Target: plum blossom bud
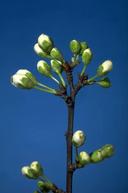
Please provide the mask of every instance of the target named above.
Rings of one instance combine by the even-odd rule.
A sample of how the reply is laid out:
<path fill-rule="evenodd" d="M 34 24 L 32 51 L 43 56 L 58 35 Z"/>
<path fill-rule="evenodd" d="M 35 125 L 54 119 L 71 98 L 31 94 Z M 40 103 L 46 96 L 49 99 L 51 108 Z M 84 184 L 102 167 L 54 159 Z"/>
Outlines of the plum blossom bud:
<path fill-rule="evenodd" d="M 54 59 L 58 60 L 62 62 L 64 61 L 63 57 L 61 53 L 57 48 L 53 48 L 50 53 L 51 57 Z"/>
<path fill-rule="evenodd" d="M 90 49 L 91 48 L 88 48 L 84 50 L 82 54 L 82 60 L 85 66 L 86 65 L 87 66 L 90 62 L 92 58 L 92 53 Z"/>
<path fill-rule="evenodd" d="M 42 50 L 38 44 L 37 42 L 34 46 L 34 50 L 38 56 L 42 57 L 46 57 L 47 58 L 49 56 L 46 52 Z"/>
<path fill-rule="evenodd" d="M 76 40 L 72 40 L 70 43 L 70 49 L 73 54 L 79 54 L 80 52 L 81 47 L 80 42 Z"/>
<path fill-rule="evenodd" d="M 28 166 L 23 166 L 25 167 L 22 167 L 21 171 L 23 175 L 30 179 L 37 179 L 38 177 L 38 176 L 34 174 L 32 169 Z"/>
<path fill-rule="evenodd" d="M 50 77 L 51 77 L 51 67 L 47 64 L 48 63 L 43 60 L 40 60 L 37 64 L 37 68 L 38 72 L 45 76 Z"/>
<path fill-rule="evenodd" d="M 52 183 L 48 182 L 38 181 L 37 185 L 39 189 L 43 192 L 48 192 L 52 189 L 53 185 Z"/>
<path fill-rule="evenodd" d="M 88 48 L 88 44 L 85 42 L 80 42 L 81 47 L 80 54 L 82 54 L 84 50 Z"/>
<path fill-rule="evenodd" d="M 106 145 L 102 147 L 101 151 L 102 155 L 104 158 L 111 157 L 114 153 L 114 149 L 113 145 L 109 144 L 106 144 Z"/>
<path fill-rule="evenodd" d="M 112 61 L 108 60 L 107 60 L 101 64 L 98 68 L 97 71 L 97 75 L 100 76 L 104 76 L 105 75 L 112 70 L 113 64 L 112 66 Z"/>
<path fill-rule="evenodd" d="M 79 147 L 83 145 L 85 141 L 85 135 L 83 131 L 79 130 L 77 131 L 73 134 L 72 140 L 72 144 L 73 142 L 74 146 Z"/>
<path fill-rule="evenodd" d="M 51 66 L 54 72 L 58 74 L 61 74 L 62 70 L 62 65 L 61 67 L 62 63 L 60 61 L 56 60 L 51 60 Z"/>
<path fill-rule="evenodd" d="M 35 175 L 39 176 L 38 177 L 42 175 L 43 173 L 43 169 L 39 162 L 37 161 L 35 161 L 31 163 L 30 167 Z"/>
<path fill-rule="evenodd" d="M 49 53 L 53 47 L 53 42 L 51 38 L 47 35 L 43 34 L 41 34 L 38 38 L 38 42 L 39 46 L 43 49 L 44 52 Z"/>
<path fill-rule="evenodd" d="M 111 87 L 111 83 L 109 79 L 110 78 L 105 77 L 107 78 L 104 78 L 101 80 L 95 83 L 97 84 L 104 88 L 107 88 Z"/>
<path fill-rule="evenodd" d="M 93 163 L 97 163 L 103 160 L 104 159 L 102 155 L 100 148 L 99 150 L 94 151 L 91 155 L 91 160 Z"/>
<path fill-rule="evenodd" d="M 78 157 L 78 160 L 81 166 L 82 165 L 83 166 L 90 163 L 90 157 L 88 153 L 84 151 L 80 152 L 80 153 Z"/>
<path fill-rule="evenodd" d="M 37 82 L 36 79 L 31 72 L 25 69 L 21 69 L 19 70 L 11 77 L 11 81 L 12 85 L 13 85 L 18 88 L 27 89 L 35 88 L 33 87 L 35 86 Z"/>

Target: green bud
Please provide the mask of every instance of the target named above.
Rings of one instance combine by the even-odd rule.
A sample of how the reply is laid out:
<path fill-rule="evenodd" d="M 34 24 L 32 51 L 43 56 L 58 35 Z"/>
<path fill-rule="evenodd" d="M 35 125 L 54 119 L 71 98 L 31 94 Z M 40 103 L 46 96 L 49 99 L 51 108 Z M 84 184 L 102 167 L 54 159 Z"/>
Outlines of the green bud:
<path fill-rule="evenodd" d="M 70 49 L 73 54 L 77 54 L 76 55 L 80 53 L 81 46 L 79 42 L 76 40 L 72 40 L 70 43 Z"/>
<path fill-rule="evenodd" d="M 32 169 L 28 166 L 23 166 L 25 167 L 22 167 L 21 171 L 23 175 L 30 179 L 37 179 L 38 177 L 39 176 L 35 174 Z"/>
<path fill-rule="evenodd" d="M 41 48 L 42 48 L 44 52 L 49 53 L 50 53 L 50 52 L 53 47 L 53 42 L 51 38 L 47 35 L 43 34 L 41 34 L 38 39 L 38 43 Z"/>
<path fill-rule="evenodd" d="M 110 78 L 105 77 L 107 78 L 104 78 L 101 80 L 97 82 L 96 83 L 101 86 L 105 88 L 107 88 L 111 87 L 111 83 L 109 79 Z"/>
<path fill-rule="evenodd" d="M 102 155 L 101 150 L 98 150 L 94 151 L 91 155 L 91 160 L 93 163 L 97 163 L 103 160 L 103 159 Z"/>
<path fill-rule="evenodd" d="M 60 61 L 56 60 L 51 60 L 51 66 L 54 72 L 58 74 L 61 74 L 62 70 L 62 65 L 61 67 L 62 63 Z"/>
<path fill-rule="evenodd" d="M 13 85 L 18 88 L 27 89 L 29 89 L 34 88 L 34 87 L 37 83 L 36 79 L 31 72 L 25 69 L 21 69 L 19 70 L 11 77 L 11 81 L 12 85 Z"/>
<path fill-rule="evenodd" d="M 86 42 L 80 42 L 81 47 L 80 54 L 82 54 L 84 50 L 88 48 L 88 46 Z"/>
<path fill-rule="evenodd" d="M 49 192 L 52 188 L 53 185 L 52 184 L 48 182 L 38 181 L 37 185 L 40 190 L 44 192 Z"/>
<path fill-rule="evenodd" d="M 51 57 L 54 59 L 58 60 L 62 62 L 64 61 L 63 57 L 61 53 L 57 48 L 53 48 L 50 53 Z"/>
<path fill-rule="evenodd" d="M 112 70 L 112 62 L 109 60 L 107 60 L 100 65 L 99 66 L 97 70 L 97 76 L 104 76 L 105 75 Z"/>
<path fill-rule="evenodd" d="M 114 154 L 114 149 L 113 145 L 109 144 L 106 144 L 106 145 L 102 147 L 101 152 L 102 152 L 102 156 L 105 158 L 110 157 Z"/>
<path fill-rule="evenodd" d="M 90 163 L 90 157 L 88 153 L 84 151 L 82 153 L 81 151 L 78 157 L 78 162 L 81 163 L 79 164 L 83 166 Z"/>
<path fill-rule="evenodd" d="M 46 58 L 50 57 L 49 56 L 46 52 L 42 50 L 38 44 L 37 42 L 34 46 L 34 50 L 38 56 Z"/>
<path fill-rule="evenodd" d="M 51 77 L 51 67 L 47 64 L 48 63 L 43 60 L 40 60 L 37 64 L 37 68 L 38 72 L 45 76 L 50 77 Z"/>
<path fill-rule="evenodd" d="M 92 53 L 90 49 L 90 48 L 86 49 L 85 49 L 82 54 L 82 59 L 83 63 L 87 66 L 91 61 L 92 57 Z"/>

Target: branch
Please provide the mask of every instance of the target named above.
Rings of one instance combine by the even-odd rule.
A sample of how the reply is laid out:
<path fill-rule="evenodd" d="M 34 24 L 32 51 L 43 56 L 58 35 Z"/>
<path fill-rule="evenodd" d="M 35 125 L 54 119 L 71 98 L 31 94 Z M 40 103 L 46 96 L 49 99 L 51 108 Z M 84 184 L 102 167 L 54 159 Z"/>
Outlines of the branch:
<path fill-rule="evenodd" d="M 81 76 L 79 74 L 79 79 L 77 84 L 75 85 L 74 94 L 76 96 L 80 89 L 84 87 L 86 85 L 87 85 L 88 76 L 84 74 Z"/>
<path fill-rule="evenodd" d="M 54 183 L 51 189 L 52 192 L 55 193 L 67 193 L 61 189 L 59 189 Z"/>

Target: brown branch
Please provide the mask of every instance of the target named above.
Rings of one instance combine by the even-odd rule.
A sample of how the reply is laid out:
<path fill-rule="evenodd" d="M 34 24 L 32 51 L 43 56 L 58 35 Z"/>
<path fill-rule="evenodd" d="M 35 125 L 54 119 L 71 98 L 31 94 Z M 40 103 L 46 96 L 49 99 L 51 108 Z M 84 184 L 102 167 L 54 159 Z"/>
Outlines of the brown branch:
<path fill-rule="evenodd" d="M 55 193 L 67 193 L 61 189 L 59 189 L 54 183 L 51 189 L 52 192 Z"/>

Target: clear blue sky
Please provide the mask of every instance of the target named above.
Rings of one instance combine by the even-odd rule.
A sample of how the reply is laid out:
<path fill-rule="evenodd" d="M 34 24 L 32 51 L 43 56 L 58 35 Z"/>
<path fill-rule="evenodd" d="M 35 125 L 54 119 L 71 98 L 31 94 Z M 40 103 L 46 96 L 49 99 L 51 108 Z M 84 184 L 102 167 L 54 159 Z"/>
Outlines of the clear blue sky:
<path fill-rule="evenodd" d="M 110 0 L 106 1 L 100 0 L 92 0 L 88 1 L 84 0 L 75 1 L 71 0 L 60 0 L 48 1 L 40 0 L 34 1 L 20 0 L 16 1 L 12 0 L 1 0 L 0 5 L 0 94 L 0 131 L 1 135 L 0 144 L 0 150 L 1 154 L 0 159 L 0 193 L 32 193 L 36 187 L 36 183 L 23 178 L 20 172 L 20 168 L 34 160 L 39 160 L 45 168 L 45 172 L 51 180 L 64 189 L 65 183 L 65 142 L 64 135 L 67 123 L 67 110 L 63 101 L 57 97 L 34 90 L 26 91 L 14 88 L 10 83 L 10 76 L 16 72 L 19 68 L 26 68 L 30 70 L 37 76 L 39 80 L 50 85 L 56 86 L 36 72 L 36 63 L 40 58 L 33 52 L 33 46 L 40 34 L 45 33 L 52 36 L 57 46 L 63 51 L 65 58 L 69 59 L 71 56 L 68 45 L 71 39 L 83 40 L 87 41 L 94 53 L 93 60 L 87 71 L 91 77 L 95 72 L 98 65 L 104 60 L 109 59 L 113 60 L 114 68 L 110 76 L 113 86 L 109 89 L 103 89 L 97 86 L 83 89 L 77 98 L 74 130 L 83 129 L 87 136 L 86 145 L 79 150 L 85 150 L 89 152 L 98 148 L 107 143 L 112 143 L 116 148 L 116 153 L 114 157 L 99 164 L 95 165 L 91 165 L 86 168 L 75 173 L 74 178 L 74 193 L 93 193 L 94 191 L 100 193 L 128 193 L 128 185 L 126 178 L 128 171 L 128 156 L 127 152 L 128 142 L 127 138 L 128 134 L 127 126 L 128 100 L 128 90 L 127 86 L 128 78 L 128 66 L 127 61 L 128 37 L 127 39 L 128 29 L 127 21 L 128 13 L 128 5 L 126 0 Z"/>

